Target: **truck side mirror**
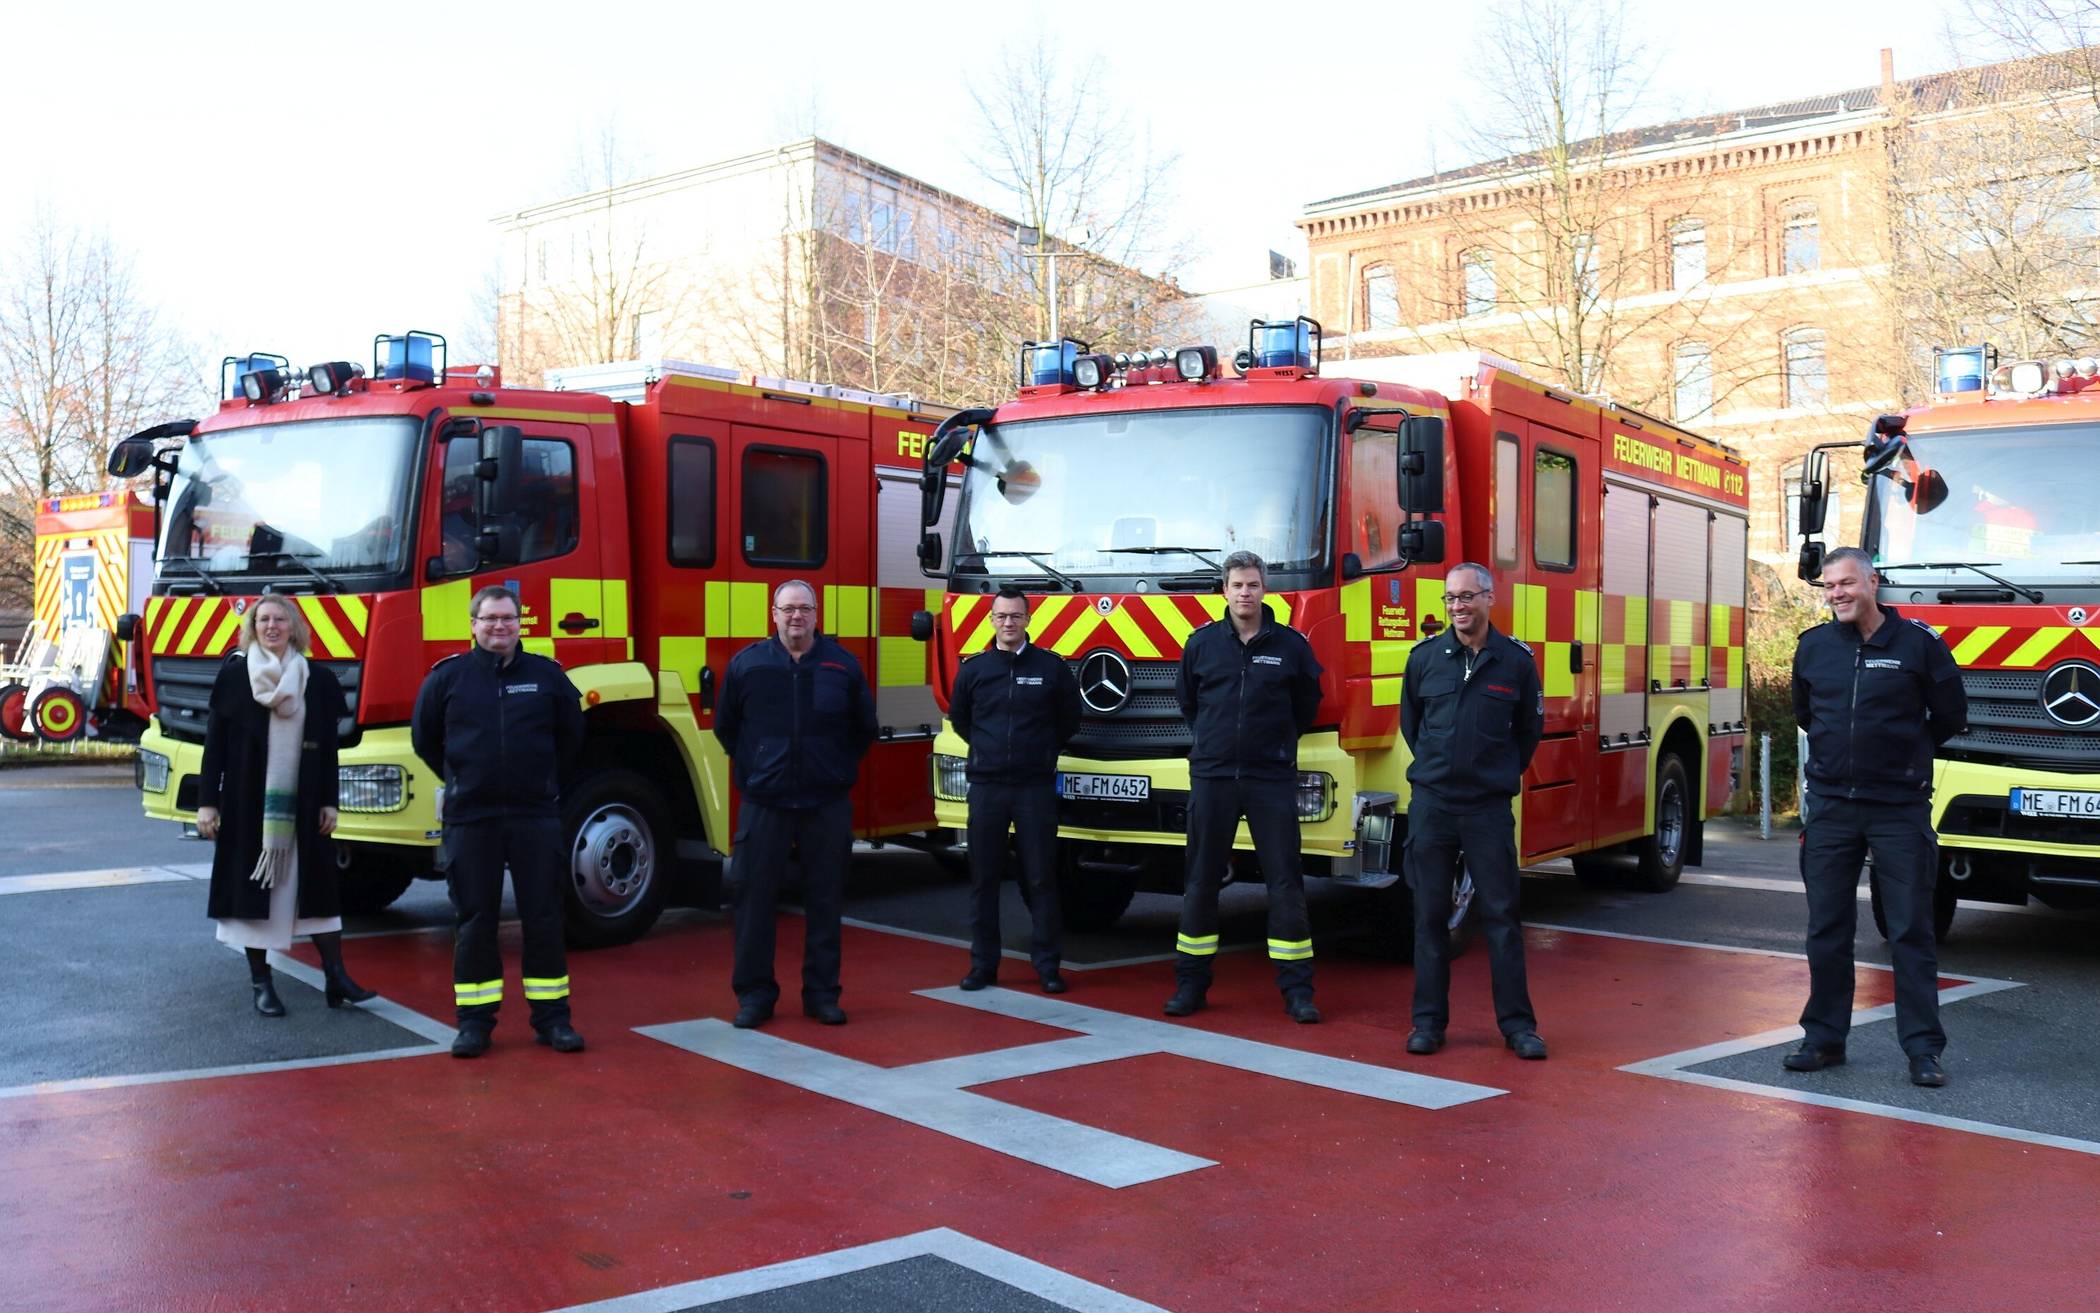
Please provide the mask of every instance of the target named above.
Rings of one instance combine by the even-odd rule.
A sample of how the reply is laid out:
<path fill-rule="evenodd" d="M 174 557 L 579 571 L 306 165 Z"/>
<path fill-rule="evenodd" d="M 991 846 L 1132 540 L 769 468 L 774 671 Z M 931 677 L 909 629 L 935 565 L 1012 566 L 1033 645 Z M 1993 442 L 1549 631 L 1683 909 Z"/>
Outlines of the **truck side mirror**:
<path fill-rule="evenodd" d="M 926 609 L 913 612 L 911 619 L 911 635 L 914 640 L 921 642 L 931 641 L 935 633 L 934 615 Z"/>
<path fill-rule="evenodd" d="M 111 450 L 107 463 L 107 471 L 112 477 L 124 479 L 136 478 L 148 471 L 153 465 L 154 445 L 152 441 L 141 436 L 133 436 L 122 440 Z"/>
<path fill-rule="evenodd" d="M 947 489 L 947 466 L 959 457 L 963 448 L 979 426 L 990 422 L 995 412 L 988 408 L 972 408 L 956 412 L 943 420 L 929 437 L 925 446 L 920 482 L 922 496 L 921 527 L 930 528 L 939 523 Z"/>
<path fill-rule="evenodd" d="M 1440 564 L 1446 559 L 1445 524 L 1439 520 L 1417 520 L 1402 525 L 1397 534 L 1397 544 L 1400 555 L 1411 564 Z"/>
<path fill-rule="evenodd" d="M 1823 533 L 1827 508 L 1828 466 L 1827 453 L 1814 450 L 1806 459 L 1798 491 L 1798 534 L 1805 539 Z"/>
<path fill-rule="evenodd" d="M 1825 550 L 1824 543 L 1813 539 L 1802 542 L 1797 565 L 1797 576 L 1803 580 L 1812 581 L 1819 576 Z"/>
<path fill-rule="evenodd" d="M 944 554 L 942 537 L 939 533 L 930 530 L 923 533 L 917 548 L 918 561 L 923 574 L 937 578 L 940 574 Z"/>
<path fill-rule="evenodd" d="M 1402 510 L 1411 516 L 1444 512 L 1444 420 L 1434 416 L 1410 416 L 1402 423 L 1398 467 L 1398 499 Z"/>

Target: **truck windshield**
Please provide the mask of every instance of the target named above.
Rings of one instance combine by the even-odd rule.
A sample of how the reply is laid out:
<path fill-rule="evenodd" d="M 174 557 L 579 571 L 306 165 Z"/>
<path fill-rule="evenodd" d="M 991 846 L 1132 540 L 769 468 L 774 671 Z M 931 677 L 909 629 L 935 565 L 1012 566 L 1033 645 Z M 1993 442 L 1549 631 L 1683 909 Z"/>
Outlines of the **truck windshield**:
<path fill-rule="evenodd" d="M 1326 561 L 1329 411 L 1312 407 L 1235 407 L 1124 412 L 1002 424 L 980 432 L 968 457 L 955 541 L 958 572 L 1010 576 L 1133 574 L 1207 572 L 1228 553 L 1245 549 L 1261 556 L 1272 572 L 1315 569 Z"/>
<path fill-rule="evenodd" d="M 267 424 L 191 435 L 183 449 L 168 498 L 161 544 L 162 560 L 185 556 L 211 575 L 299 576 L 392 573 L 405 568 L 412 536 L 407 507 L 419 421 L 408 415 Z"/>
<path fill-rule="evenodd" d="M 1919 465 L 1937 471 L 1948 487 L 1944 503 L 1919 514 L 1897 480 L 1877 477 L 1870 490 L 1874 510 L 1870 547 L 1879 563 L 1906 568 L 1890 571 L 1901 584 L 1983 585 L 1987 582 L 1965 569 L 1922 569 L 1923 564 L 1971 563 L 2018 584 L 2100 579 L 2100 503 L 2089 495 L 2078 476 L 2100 437 L 2100 429 L 2090 425 L 2049 425 L 2008 429 L 1932 432 L 1907 438 Z"/>

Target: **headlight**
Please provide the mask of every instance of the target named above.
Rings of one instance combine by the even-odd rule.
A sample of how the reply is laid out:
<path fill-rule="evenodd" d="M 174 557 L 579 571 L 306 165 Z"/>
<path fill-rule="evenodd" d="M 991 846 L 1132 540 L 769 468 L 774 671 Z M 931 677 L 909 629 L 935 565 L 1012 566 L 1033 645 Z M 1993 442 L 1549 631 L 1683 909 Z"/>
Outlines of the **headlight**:
<path fill-rule="evenodd" d="M 406 774 L 403 768 L 395 765 L 360 765 L 339 767 L 339 810 L 347 812 L 387 812 L 401 810 L 406 804 Z"/>
<path fill-rule="evenodd" d="M 136 753 L 135 782 L 142 792 L 159 794 L 166 792 L 170 771 L 170 759 L 165 755 L 141 749 Z"/>
<path fill-rule="evenodd" d="M 1333 814 L 1335 781 L 1332 776 L 1325 773 L 1301 773 L 1298 777 L 1297 802 L 1297 817 L 1302 823 L 1323 821 Z"/>
<path fill-rule="evenodd" d="M 947 800 L 962 801 L 968 797 L 967 758 L 943 754 L 934 754 L 932 758 L 933 788 L 936 797 Z"/>

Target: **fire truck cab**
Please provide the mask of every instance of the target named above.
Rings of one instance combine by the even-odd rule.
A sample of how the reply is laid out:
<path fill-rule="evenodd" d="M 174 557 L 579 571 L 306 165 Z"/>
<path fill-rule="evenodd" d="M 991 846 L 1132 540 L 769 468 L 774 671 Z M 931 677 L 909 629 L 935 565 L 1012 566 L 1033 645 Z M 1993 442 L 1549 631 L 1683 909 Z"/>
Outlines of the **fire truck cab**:
<path fill-rule="evenodd" d="M 1975 345 L 1936 349 L 1934 395 L 1926 405 L 1876 419 L 1864 443 L 1827 444 L 1812 451 L 1804 465 L 1797 525 L 1802 539 L 1801 576 L 1813 579 L 1820 571 L 1833 451 L 1859 448 L 1866 501 L 1859 542 L 1878 564 L 1878 599 L 1938 630 L 1961 667 L 1969 703 L 1968 730 L 1942 746 L 1935 765 L 1933 812 L 1942 855 L 1935 922 L 1942 937 L 1951 925 L 1957 899 L 2023 904 L 2030 899 L 2063 909 L 2100 906 L 2100 507 L 2074 474 L 2100 437 L 2100 359 L 1998 361 L 1994 347 Z"/>
<path fill-rule="evenodd" d="M 1572 855 L 1590 877 L 1633 857 L 1641 883 L 1666 889 L 1700 853 L 1701 821 L 1728 801 L 1741 762 L 1747 477 L 1738 456 L 1661 420 L 1540 383 L 1509 362 L 1479 353 L 1351 361 L 1323 370 L 1316 322 L 1255 323 L 1232 376 L 1209 347 L 1105 356 L 1074 342 L 1024 345 L 1016 399 L 952 416 L 935 436 L 923 475 L 922 562 L 947 585 L 938 616 L 929 617 L 944 700 L 960 660 L 990 644 L 990 599 L 1003 584 L 1035 593 L 1028 639 L 1071 662 L 1083 690 L 1083 723 L 1060 762 L 1060 886 L 1068 925 L 1112 923 L 1138 890 L 1181 891 L 1190 737 L 1174 698 L 1178 656 L 1191 631 L 1223 614 L 1221 561 L 1244 548 L 1266 560 L 1270 609 L 1309 638 L 1325 670 L 1318 725 L 1298 743 L 1300 817 L 1307 872 L 1383 892 L 1396 948 L 1410 944 L 1407 882 L 1399 878 L 1409 796 L 1398 713 L 1407 651 L 1445 627 L 1444 572 L 1463 560 L 1488 564 L 1496 576 L 1495 627 L 1529 644 L 1542 674 L 1546 734 L 1523 784 L 1518 847 L 1526 864 Z M 949 730 L 935 743 L 933 786 L 940 823 L 961 829 L 967 816 L 967 746 Z M 1459 871 L 1454 931 L 1462 931 L 1471 885 Z"/>
<path fill-rule="evenodd" d="M 340 360 L 295 372 L 283 358 L 257 354 L 224 361 L 218 413 L 136 434 L 111 454 L 112 475 L 151 475 L 160 521 L 157 577 L 135 632 L 154 722 L 143 738 L 137 775 L 148 816 L 193 820 L 209 693 L 252 598 L 266 591 L 291 595 L 313 630 L 312 658 L 331 667 L 345 691 L 338 846 L 351 910 L 384 907 L 416 877 L 435 874 L 441 836 L 434 774 L 411 752 L 407 722 L 424 674 L 470 642 L 469 600 L 482 585 L 508 584 L 522 596 L 524 647 L 560 660 L 584 697 L 589 740 L 563 800 L 570 846 L 569 933 L 575 944 L 617 943 L 643 933 L 663 909 L 679 858 L 704 860 L 729 850 L 735 804 L 726 761 L 711 731 L 717 686 L 737 649 L 768 637 L 770 590 L 794 577 L 818 588 L 824 626 L 864 662 L 883 726 L 854 796 L 856 833 L 869 840 L 921 835 L 934 827 L 924 764 L 939 716 L 910 616 L 927 602 L 915 564 L 918 454 L 940 412 L 913 401 L 672 361 L 606 366 L 557 377 L 553 389 L 502 388 L 491 369 L 447 368 L 442 337 L 417 333 L 378 338 L 370 371 Z"/>

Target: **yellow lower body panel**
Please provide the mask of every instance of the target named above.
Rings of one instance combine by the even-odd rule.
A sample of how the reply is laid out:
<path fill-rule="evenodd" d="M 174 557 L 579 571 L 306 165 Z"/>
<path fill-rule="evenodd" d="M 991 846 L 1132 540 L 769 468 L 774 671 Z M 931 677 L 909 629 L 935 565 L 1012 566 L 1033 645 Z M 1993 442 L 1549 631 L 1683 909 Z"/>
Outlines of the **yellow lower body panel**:
<path fill-rule="evenodd" d="M 434 847 L 440 834 L 434 806 L 439 781 L 413 753 L 406 725 L 364 731 L 357 745 L 339 752 L 339 766 L 394 765 L 405 771 L 405 806 L 386 812 L 341 810 L 335 838 L 366 843 Z M 178 807 L 184 781 L 200 775 L 203 746 L 165 735 L 155 722 L 141 738 L 139 749 L 166 757 L 170 765 L 164 790 L 142 792 L 143 811 L 149 818 L 193 823 L 195 810 Z"/>
<path fill-rule="evenodd" d="M 1939 760 L 1935 763 L 1932 819 L 1942 847 L 1992 850 L 2001 853 L 2022 853 L 2091 859 L 2100 858 L 2100 846 L 2070 842 L 2055 843 L 1991 834 L 1987 835 L 1952 833 L 1947 830 L 1948 812 L 1961 798 L 1987 799 L 2001 806 L 2009 806 L 2012 789 L 2019 788 L 2100 792 L 2100 773 L 2073 773 L 1991 765 L 1962 761 Z M 2047 823 L 2037 819 L 2037 828 Z"/>

